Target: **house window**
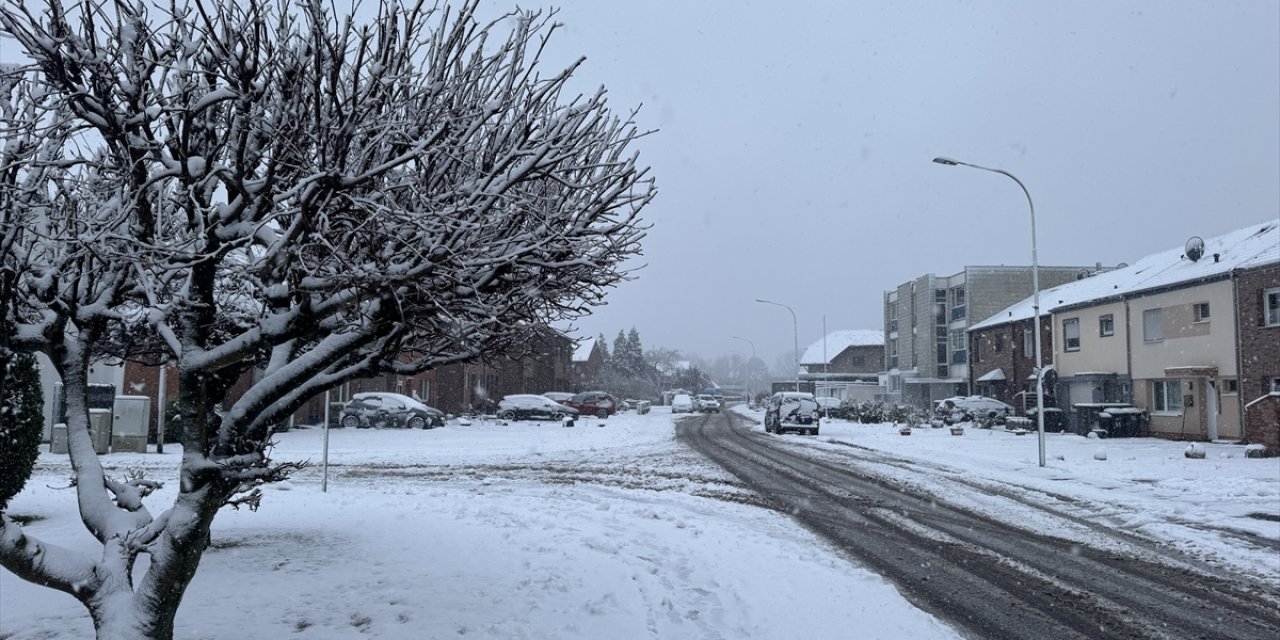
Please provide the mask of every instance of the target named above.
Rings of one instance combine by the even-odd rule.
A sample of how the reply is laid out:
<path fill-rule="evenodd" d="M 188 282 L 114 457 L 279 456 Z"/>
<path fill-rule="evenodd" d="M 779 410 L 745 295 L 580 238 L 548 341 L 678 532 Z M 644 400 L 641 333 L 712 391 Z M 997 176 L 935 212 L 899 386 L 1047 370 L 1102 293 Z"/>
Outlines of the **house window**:
<path fill-rule="evenodd" d="M 1152 406 L 1154 411 L 1176 413 L 1180 412 L 1183 408 L 1180 381 L 1176 379 L 1165 379 L 1161 380 L 1154 380 L 1152 386 Z"/>
<path fill-rule="evenodd" d="M 1157 308 L 1153 309 L 1148 309 L 1143 311 L 1144 342 L 1158 342 L 1163 340 L 1163 318 L 1162 309 Z"/>
<path fill-rule="evenodd" d="M 1280 288 L 1266 290 L 1264 294 L 1264 320 L 1266 326 L 1280 326 Z"/>
<path fill-rule="evenodd" d="M 1068 352 L 1080 351 L 1080 333 L 1079 318 L 1069 318 L 1063 320 L 1063 330 L 1064 350 Z"/>
<path fill-rule="evenodd" d="M 1033 331 L 1030 329 L 1024 329 L 1023 338 L 1023 343 L 1024 357 L 1028 359 L 1033 358 Z"/>
<path fill-rule="evenodd" d="M 1099 317 L 1099 335 L 1102 337 L 1113 336 L 1115 331 L 1114 320 L 1113 314 L 1106 314 Z"/>
<path fill-rule="evenodd" d="M 938 366 L 936 371 L 937 377 L 941 379 L 945 379 L 949 377 L 949 368 L 946 364 Z"/>
<path fill-rule="evenodd" d="M 1238 394 L 1239 388 L 1238 379 L 1232 378 L 1221 378 L 1222 394 Z"/>
<path fill-rule="evenodd" d="M 1270 388 L 1271 393 L 1280 393 L 1280 377 L 1271 379 Z"/>
<path fill-rule="evenodd" d="M 1004 344 L 1003 334 L 997 334 L 994 339 L 993 351 L 998 352 L 1002 352 Z"/>
<path fill-rule="evenodd" d="M 430 394 L 430 380 L 426 378 L 419 379 L 418 397 L 423 403 L 428 403 L 431 401 Z"/>
<path fill-rule="evenodd" d="M 898 339 L 892 339 L 888 341 L 889 347 L 889 368 L 893 369 L 898 367 Z"/>
<path fill-rule="evenodd" d="M 1195 322 L 1208 322 L 1210 319 L 1210 304 L 1206 302 L 1194 304 L 1194 314 Z"/>
<path fill-rule="evenodd" d="M 981 351 L 982 351 L 983 338 L 979 335 L 975 335 L 973 342 L 973 362 L 977 363 L 981 361 L 982 357 Z"/>

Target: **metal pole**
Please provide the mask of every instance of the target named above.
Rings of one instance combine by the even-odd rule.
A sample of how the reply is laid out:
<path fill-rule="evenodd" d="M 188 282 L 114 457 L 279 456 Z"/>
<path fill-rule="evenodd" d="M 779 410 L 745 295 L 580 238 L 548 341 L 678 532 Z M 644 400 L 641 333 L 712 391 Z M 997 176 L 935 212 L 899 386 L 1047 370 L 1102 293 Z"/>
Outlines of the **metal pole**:
<path fill-rule="evenodd" d="M 324 397 L 324 419 L 323 434 L 322 457 L 322 492 L 327 492 L 328 462 L 329 439 L 330 419 L 330 391 L 326 389 Z"/>
<path fill-rule="evenodd" d="M 159 365 L 159 375 L 157 405 L 157 448 L 156 452 L 159 454 L 164 454 L 164 445 L 166 422 L 166 400 L 167 390 L 166 377 L 168 360 L 167 359 Z"/>
<path fill-rule="evenodd" d="M 823 313 L 823 377 L 828 389 L 832 388 L 829 378 L 829 359 L 827 353 L 827 334 L 826 317 Z M 824 417 L 829 418 L 829 404 L 824 405 Z"/>
<path fill-rule="evenodd" d="M 747 383 L 747 398 L 748 408 L 751 405 L 753 398 L 751 386 L 750 370 L 750 366 L 748 366 Z M 754 343 L 750 340 L 746 338 L 737 336 L 730 336 L 733 338 L 747 342 L 751 347 L 751 361 L 756 360 L 756 349 Z"/>
<path fill-rule="evenodd" d="M 1037 409 L 1037 423 L 1039 458 L 1039 467 L 1045 467 L 1044 402 L 1043 380 L 1044 368 L 1042 353 L 1040 307 L 1040 291 L 1038 273 L 1038 263 L 1037 240 L 1034 204 L 1027 188 L 1016 176 L 1004 170 L 976 165 L 938 156 L 933 162 L 949 166 L 963 166 L 1000 174 L 1012 179 L 1024 191 L 1030 207 L 1032 260 L 1034 333 Z"/>
<path fill-rule="evenodd" d="M 800 355 L 798 348 L 798 324 L 794 310 L 786 304 L 779 303 L 756 298 L 756 302 L 768 304 L 782 307 L 786 309 L 791 313 L 793 320 L 793 350 L 795 362 L 796 391 L 800 392 L 799 370 L 800 362 L 799 364 Z"/>

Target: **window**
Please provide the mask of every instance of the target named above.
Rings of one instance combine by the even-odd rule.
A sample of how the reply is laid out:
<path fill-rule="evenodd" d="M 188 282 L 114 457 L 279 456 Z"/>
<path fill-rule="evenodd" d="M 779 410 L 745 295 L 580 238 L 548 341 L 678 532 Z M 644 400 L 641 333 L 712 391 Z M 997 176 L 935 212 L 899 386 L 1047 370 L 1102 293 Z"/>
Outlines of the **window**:
<path fill-rule="evenodd" d="M 426 403 L 430 403 L 430 380 L 422 377 L 419 381 L 418 395 L 422 402 Z"/>
<path fill-rule="evenodd" d="M 1162 309 L 1157 308 L 1153 309 L 1148 309 L 1143 311 L 1144 342 L 1158 342 L 1163 340 L 1163 318 Z"/>
<path fill-rule="evenodd" d="M 937 368 L 937 378 L 945 379 L 949 377 L 949 367 L 946 365 L 939 365 Z"/>
<path fill-rule="evenodd" d="M 1208 302 L 1194 304 L 1194 314 L 1195 322 L 1208 322 L 1210 318 L 1210 306 Z"/>
<path fill-rule="evenodd" d="M 1099 335 L 1102 337 L 1113 336 L 1115 331 L 1113 314 L 1106 314 L 1099 317 Z"/>
<path fill-rule="evenodd" d="M 1079 318 L 1069 318 L 1063 320 L 1063 338 L 1064 350 L 1068 352 L 1080 351 L 1080 333 Z"/>
<path fill-rule="evenodd" d="M 1272 378 L 1270 385 L 1270 391 L 1274 393 L 1280 393 L 1280 378 Z"/>
<path fill-rule="evenodd" d="M 1180 381 L 1175 379 L 1153 380 L 1152 393 L 1153 393 L 1152 406 L 1154 411 L 1176 413 L 1181 412 L 1183 407 L 1181 392 Z"/>
<path fill-rule="evenodd" d="M 952 308 L 951 313 L 951 318 L 953 321 L 965 318 L 966 314 L 966 296 L 965 287 L 956 287 L 951 289 Z"/>
<path fill-rule="evenodd" d="M 888 341 L 889 347 L 889 368 L 893 369 L 898 367 L 898 339 L 892 339 Z"/>
<path fill-rule="evenodd" d="M 982 344 L 984 343 L 984 339 L 980 336 L 975 335 L 973 346 L 973 362 L 980 362 L 982 357 Z"/>
<path fill-rule="evenodd" d="M 1238 394 L 1239 390 L 1239 384 L 1237 379 L 1233 378 L 1225 378 L 1221 379 L 1222 394 Z"/>
<path fill-rule="evenodd" d="M 997 334 L 994 339 L 994 343 L 993 350 L 996 352 L 1000 352 L 1003 350 L 1004 342 L 1003 334 Z"/>
<path fill-rule="evenodd" d="M 1033 351 L 1034 347 L 1033 342 L 1033 330 L 1029 328 L 1024 330 L 1023 337 L 1023 343 L 1024 357 L 1028 359 L 1033 358 Z"/>
<path fill-rule="evenodd" d="M 1264 322 L 1266 326 L 1280 326 L 1280 288 L 1266 290 L 1264 294 Z"/>
<path fill-rule="evenodd" d="M 950 339 L 952 355 L 951 364 L 962 364 L 967 362 L 967 336 L 965 330 L 952 330 L 950 333 Z"/>

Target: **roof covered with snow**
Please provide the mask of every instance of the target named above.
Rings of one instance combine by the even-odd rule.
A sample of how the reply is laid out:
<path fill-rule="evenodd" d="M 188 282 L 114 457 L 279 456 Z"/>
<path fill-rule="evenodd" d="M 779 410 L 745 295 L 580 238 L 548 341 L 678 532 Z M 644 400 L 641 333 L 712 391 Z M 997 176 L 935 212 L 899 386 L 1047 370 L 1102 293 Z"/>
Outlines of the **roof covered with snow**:
<path fill-rule="evenodd" d="M 582 340 L 577 343 L 572 358 L 572 362 L 584 362 L 588 361 L 596 343 L 596 337 L 591 337 Z"/>
<path fill-rule="evenodd" d="M 1203 256 L 1196 260 L 1188 259 L 1183 246 L 1147 256 L 1128 266 L 1043 290 L 1041 294 L 1041 314 L 1047 314 L 1057 309 L 1129 296 L 1168 287 L 1193 284 L 1225 277 L 1232 271 L 1280 262 L 1280 224 L 1273 221 L 1251 225 L 1204 241 Z M 1029 297 L 972 326 L 971 331 L 1032 318 L 1034 314 L 1033 297 Z"/>
<path fill-rule="evenodd" d="M 840 330 L 828 334 L 825 339 L 825 359 L 824 355 L 824 341 L 820 339 L 808 347 L 804 352 L 800 361 L 801 365 L 828 363 L 848 348 L 855 346 L 884 346 L 884 333 L 880 330 Z"/>

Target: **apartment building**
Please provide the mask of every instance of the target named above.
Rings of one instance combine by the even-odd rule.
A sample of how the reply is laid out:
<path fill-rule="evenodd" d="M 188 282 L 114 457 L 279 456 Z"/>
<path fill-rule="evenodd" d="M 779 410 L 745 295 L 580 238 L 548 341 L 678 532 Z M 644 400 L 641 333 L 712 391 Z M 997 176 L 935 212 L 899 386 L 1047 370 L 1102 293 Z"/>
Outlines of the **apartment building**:
<path fill-rule="evenodd" d="M 967 266 L 949 277 L 926 274 L 884 293 L 886 380 L 889 398 L 928 408 L 935 400 L 970 393 L 968 329 L 1033 293 L 1031 266 Z M 1041 290 L 1106 270 L 1100 264 L 1092 266 L 1041 266 L 1038 271 Z"/>

